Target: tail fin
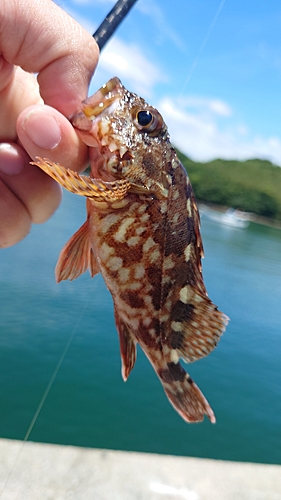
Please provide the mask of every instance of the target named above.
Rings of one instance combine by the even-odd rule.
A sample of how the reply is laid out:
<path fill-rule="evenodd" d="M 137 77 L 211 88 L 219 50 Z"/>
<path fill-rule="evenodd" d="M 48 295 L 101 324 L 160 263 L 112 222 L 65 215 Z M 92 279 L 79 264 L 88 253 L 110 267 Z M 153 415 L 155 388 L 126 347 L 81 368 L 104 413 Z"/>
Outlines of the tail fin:
<path fill-rule="evenodd" d="M 188 422 L 201 422 L 206 414 L 212 423 L 217 422 L 213 411 L 208 402 L 198 387 L 189 375 L 180 364 L 171 362 L 172 363 L 167 363 L 166 368 L 158 371 L 158 375 L 162 383 L 163 387 L 170 402 L 183 419 Z"/>

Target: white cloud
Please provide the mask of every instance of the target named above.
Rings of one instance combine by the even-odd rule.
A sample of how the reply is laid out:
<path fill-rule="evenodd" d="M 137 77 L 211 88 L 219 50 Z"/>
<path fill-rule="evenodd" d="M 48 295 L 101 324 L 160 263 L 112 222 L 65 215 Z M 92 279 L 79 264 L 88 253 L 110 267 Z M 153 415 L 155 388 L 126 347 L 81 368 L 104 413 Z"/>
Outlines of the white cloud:
<path fill-rule="evenodd" d="M 149 97 L 151 95 L 153 88 L 157 83 L 166 81 L 166 77 L 159 67 L 147 58 L 136 44 L 126 44 L 116 37 L 115 39 L 111 40 L 102 53 L 100 59 L 99 66 L 106 74 L 106 78 L 117 75 L 122 81 L 124 78 L 126 86 L 128 85 L 129 89 L 134 91 L 145 97 Z"/>
<path fill-rule="evenodd" d="M 253 136 L 245 125 L 235 124 L 232 118 L 232 113 L 230 107 L 222 101 L 193 98 L 186 99 L 184 107 L 182 99 L 173 99 L 167 96 L 159 102 L 158 109 L 162 113 L 170 132 L 172 143 L 188 156 L 197 161 L 208 161 L 216 158 L 235 159 L 263 158 L 268 159 L 276 164 L 281 165 L 281 138 L 277 137 L 273 137 Z"/>
<path fill-rule="evenodd" d="M 179 97 L 177 100 L 177 104 L 182 108 L 194 109 L 198 114 L 198 112 L 206 114 L 207 113 L 213 113 L 216 115 L 227 117 L 232 115 L 232 111 L 229 105 L 220 99 L 212 98 L 213 99 L 195 96 L 189 96 L 183 98 Z"/>
<path fill-rule="evenodd" d="M 224 102 L 217 99 L 213 99 L 209 101 L 210 110 L 212 111 L 216 114 L 218 115 L 227 117 L 232 115 L 232 111 L 230 107 L 225 103 Z"/>

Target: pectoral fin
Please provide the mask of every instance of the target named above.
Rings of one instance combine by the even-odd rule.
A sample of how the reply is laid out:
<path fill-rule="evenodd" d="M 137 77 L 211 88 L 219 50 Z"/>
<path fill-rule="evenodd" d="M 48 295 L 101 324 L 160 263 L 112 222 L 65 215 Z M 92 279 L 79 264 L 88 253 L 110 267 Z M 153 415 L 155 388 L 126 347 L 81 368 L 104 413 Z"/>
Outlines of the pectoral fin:
<path fill-rule="evenodd" d="M 136 342 L 126 325 L 120 318 L 118 314 L 115 309 L 115 316 L 116 326 L 118 331 L 120 343 L 120 349 L 122 364 L 122 376 L 124 381 L 127 380 L 131 371 L 134 366 L 136 358 Z"/>
<path fill-rule="evenodd" d="M 73 280 L 77 278 L 88 269 L 92 277 L 100 271 L 90 244 L 89 235 L 89 224 L 88 219 L 69 240 L 62 249 L 57 263 L 55 273 L 57 282 L 68 279 Z"/>
<path fill-rule="evenodd" d="M 36 165 L 60 184 L 66 189 L 72 193 L 91 198 L 97 201 L 105 201 L 114 202 L 124 198 L 131 186 L 130 182 L 126 180 L 118 180 L 110 182 L 106 182 L 99 179 L 95 179 L 85 176 L 66 168 L 59 164 L 51 161 L 46 158 L 44 159 L 37 157 L 35 162 L 31 162 L 31 164 Z"/>

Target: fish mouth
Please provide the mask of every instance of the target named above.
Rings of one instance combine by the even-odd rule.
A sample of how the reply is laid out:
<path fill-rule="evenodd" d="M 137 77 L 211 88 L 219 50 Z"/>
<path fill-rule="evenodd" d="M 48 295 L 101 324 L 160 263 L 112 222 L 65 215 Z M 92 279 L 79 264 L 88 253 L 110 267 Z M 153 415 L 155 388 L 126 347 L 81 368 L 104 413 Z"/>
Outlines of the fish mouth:
<path fill-rule="evenodd" d="M 84 100 L 81 107 L 82 111 L 88 119 L 92 120 L 101 114 L 121 97 L 123 86 L 118 78 L 114 77 L 101 87 L 93 96 L 89 98 Z"/>
<path fill-rule="evenodd" d="M 122 150 L 120 155 L 119 147 L 115 143 L 114 139 L 110 140 L 108 136 L 108 121 L 103 119 L 114 113 L 124 93 L 124 88 L 121 82 L 117 77 L 113 77 L 106 83 L 94 94 L 81 103 L 80 111 L 72 117 L 71 122 L 74 127 L 85 144 L 90 147 L 91 172 L 94 177 L 101 178 L 106 181 L 115 180 L 118 176 L 113 175 L 110 169 L 111 165 L 118 164 L 122 158 Z"/>
<path fill-rule="evenodd" d="M 81 112 L 74 115 L 71 121 L 72 125 L 79 130 L 88 130 L 92 127 L 89 122 L 91 122 L 101 115 L 105 111 L 109 112 L 109 108 L 114 104 L 117 105 L 117 101 L 122 97 L 124 87 L 121 82 L 117 77 L 114 77 L 105 84 L 94 94 L 90 97 L 82 101 L 81 106 Z"/>

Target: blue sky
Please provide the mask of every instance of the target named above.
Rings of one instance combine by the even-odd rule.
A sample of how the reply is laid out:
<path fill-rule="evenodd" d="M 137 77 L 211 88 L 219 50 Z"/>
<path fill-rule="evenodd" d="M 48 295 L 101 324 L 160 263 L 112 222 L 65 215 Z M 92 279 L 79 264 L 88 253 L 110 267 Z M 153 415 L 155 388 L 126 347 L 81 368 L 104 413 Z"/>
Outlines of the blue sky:
<path fill-rule="evenodd" d="M 172 142 L 194 160 L 205 161 L 216 158 L 244 159 L 257 157 L 266 158 L 281 166 L 281 2 L 274 0 L 173 0 L 139 0 L 116 33 L 103 50 L 98 68 L 91 84 L 90 93 L 94 93 L 103 83 L 113 76 L 118 76 L 129 90 L 139 93 L 162 113 L 170 131 Z M 60 0 L 59 4 L 92 34 L 115 3 L 111 0 Z"/>

